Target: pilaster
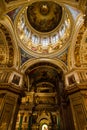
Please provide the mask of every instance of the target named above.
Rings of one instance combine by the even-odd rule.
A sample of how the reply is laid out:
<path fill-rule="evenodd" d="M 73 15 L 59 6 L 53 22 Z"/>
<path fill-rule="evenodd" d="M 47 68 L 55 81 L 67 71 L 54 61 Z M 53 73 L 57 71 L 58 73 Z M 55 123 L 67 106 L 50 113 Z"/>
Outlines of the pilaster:
<path fill-rule="evenodd" d="M 65 87 L 67 95 L 68 95 L 70 102 L 72 111 L 74 124 L 75 128 L 75 130 L 85 130 L 87 127 L 87 86 L 86 75 L 86 71 L 73 71 L 69 73 L 66 76 L 66 87 Z"/>
<path fill-rule="evenodd" d="M 0 130 L 14 130 L 15 128 L 16 119 L 17 113 L 18 112 L 21 99 L 22 89 L 18 88 L 18 90 L 14 85 L 3 83 L 1 83 L 0 86 Z"/>

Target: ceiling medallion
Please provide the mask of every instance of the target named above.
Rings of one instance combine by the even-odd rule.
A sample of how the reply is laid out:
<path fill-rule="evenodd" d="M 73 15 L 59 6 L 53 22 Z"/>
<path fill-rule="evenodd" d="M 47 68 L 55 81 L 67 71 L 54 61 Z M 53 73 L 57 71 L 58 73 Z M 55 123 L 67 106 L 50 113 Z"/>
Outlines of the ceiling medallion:
<path fill-rule="evenodd" d="M 59 24 L 61 20 L 62 16 L 62 7 L 58 4 L 54 3 L 56 2 L 48 1 L 50 2 L 46 1 L 44 2 L 42 1 L 38 2 L 36 2 L 31 4 L 31 5 L 28 6 L 27 12 L 27 16 L 29 24 L 36 30 L 40 32 L 45 32 L 43 33 L 48 32 L 49 32 L 56 28 Z"/>

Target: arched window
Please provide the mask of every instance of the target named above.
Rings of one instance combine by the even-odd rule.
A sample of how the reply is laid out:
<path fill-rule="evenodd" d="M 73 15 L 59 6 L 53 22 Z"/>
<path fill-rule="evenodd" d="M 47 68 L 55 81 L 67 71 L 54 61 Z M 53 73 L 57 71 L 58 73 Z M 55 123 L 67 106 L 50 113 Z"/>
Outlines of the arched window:
<path fill-rule="evenodd" d="M 40 130 L 48 130 L 48 125 L 47 124 L 43 124 L 42 127 L 42 129 Z"/>
<path fill-rule="evenodd" d="M 41 42 L 43 47 L 48 46 L 49 42 L 49 38 L 42 38 Z"/>

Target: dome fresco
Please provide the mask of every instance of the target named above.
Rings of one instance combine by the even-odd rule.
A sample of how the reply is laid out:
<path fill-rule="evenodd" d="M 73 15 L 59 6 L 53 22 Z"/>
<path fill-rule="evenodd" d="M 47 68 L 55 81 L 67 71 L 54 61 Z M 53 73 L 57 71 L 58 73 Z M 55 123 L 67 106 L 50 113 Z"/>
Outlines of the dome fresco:
<path fill-rule="evenodd" d="M 57 27 L 60 22 L 62 15 L 62 7 L 59 5 L 53 2 L 49 1 L 50 2 L 44 1 L 40 1 L 42 2 L 36 2 L 32 4 L 29 6 L 28 5 L 27 13 L 27 17 L 30 24 L 33 28 L 40 32 L 47 32 L 51 31 Z"/>
<path fill-rule="evenodd" d="M 73 27 L 74 19 L 72 14 L 72 10 L 71 13 L 67 6 L 53 1 L 47 1 L 43 0 L 45 1 L 36 1 L 32 3 L 29 3 L 29 5 L 25 5 L 24 8 L 23 6 L 16 16 L 15 22 L 16 30 L 15 29 L 19 43 L 19 46 L 31 54 L 31 55 L 39 57 L 53 56 L 57 54 L 58 55 L 66 49 L 69 45 L 69 40 L 72 34 Z"/>

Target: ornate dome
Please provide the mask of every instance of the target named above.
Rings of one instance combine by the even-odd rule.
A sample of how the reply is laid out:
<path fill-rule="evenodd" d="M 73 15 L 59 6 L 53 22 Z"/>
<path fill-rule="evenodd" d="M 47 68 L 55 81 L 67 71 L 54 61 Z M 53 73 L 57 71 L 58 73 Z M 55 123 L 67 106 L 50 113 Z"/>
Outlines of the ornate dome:
<path fill-rule="evenodd" d="M 49 1 L 42 1 L 40 2 L 36 2 L 28 6 L 27 13 L 27 17 L 29 22 L 33 28 L 40 32 L 49 32 L 56 28 L 60 22 L 62 15 L 62 7 L 59 5 L 51 1 L 47 2 Z"/>
<path fill-rule="evenodd" d="M 56 2 L 52 1 L 47 1 L 43 0 L 45 1 L 38 1 L 31 3 L 29 3 L 29 5 L 22 7 L 16 17 L 15 24 L 16 28 L 16 32 L 20 47 L 24 48 L 24 50 L 25 50 L 31 54 L 38 57 L 38 56 L 41 57 L 52 56 L 56 54 L 58 55 L 62 52 L 63 52 L 66 47 L 68 47 L 69 40 L 71 36 L 72 25 L 73 23 L 73 18 L 69 10 L 66 6 Z"/>

